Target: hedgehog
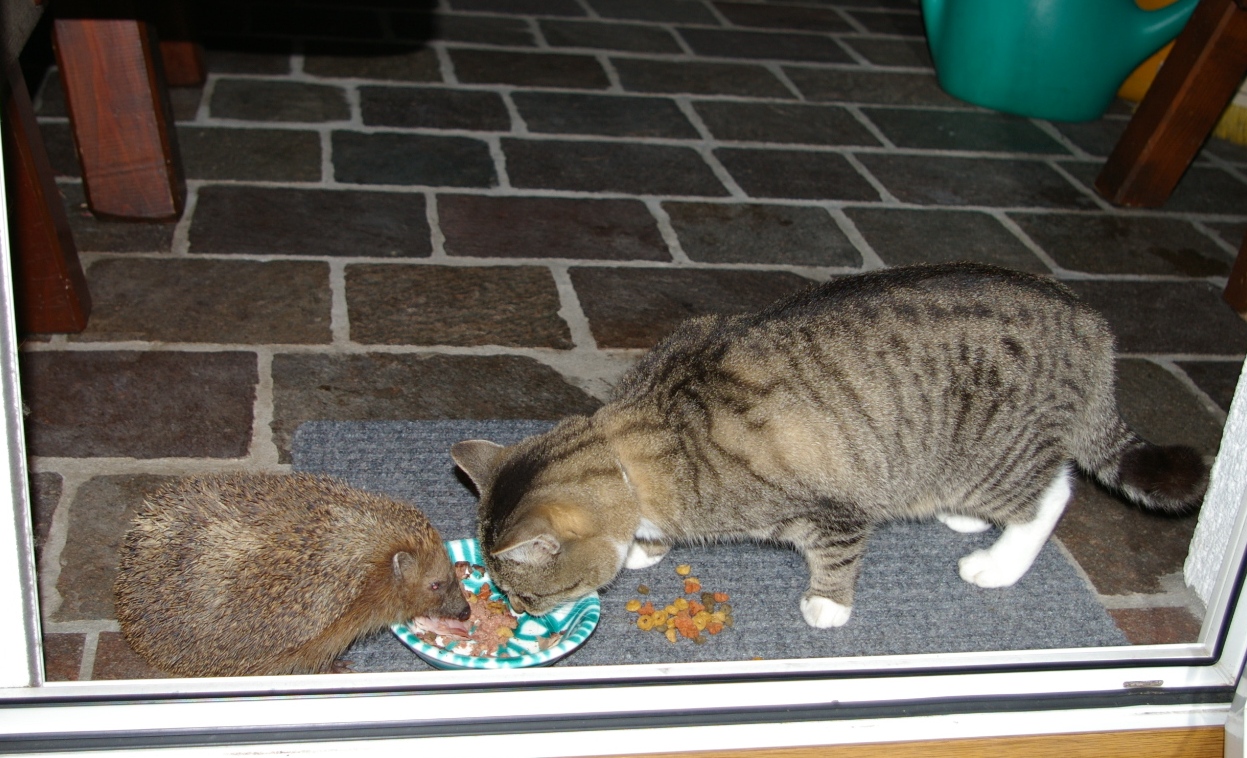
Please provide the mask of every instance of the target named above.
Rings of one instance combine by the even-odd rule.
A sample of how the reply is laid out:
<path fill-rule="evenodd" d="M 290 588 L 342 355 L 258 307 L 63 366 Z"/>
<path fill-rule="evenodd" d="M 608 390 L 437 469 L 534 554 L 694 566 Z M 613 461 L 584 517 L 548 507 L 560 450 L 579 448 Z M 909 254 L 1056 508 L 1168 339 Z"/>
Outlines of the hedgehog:
<path fill-rule="evenodd" d="M 464 626 L 471 613 L 438 532 L 415 506 L 347 486 L 332 477 L 308 474 L 222 474 L 183 478 L 148 496 L 123 540 L 113 591 L 119 627 L 130 646 L 153 666 L 168 673 L 197 677 L 320 673 L 341 668 L 334 663 L 354 640 L 397 622 L 418 619 L 445 627 Z"/>

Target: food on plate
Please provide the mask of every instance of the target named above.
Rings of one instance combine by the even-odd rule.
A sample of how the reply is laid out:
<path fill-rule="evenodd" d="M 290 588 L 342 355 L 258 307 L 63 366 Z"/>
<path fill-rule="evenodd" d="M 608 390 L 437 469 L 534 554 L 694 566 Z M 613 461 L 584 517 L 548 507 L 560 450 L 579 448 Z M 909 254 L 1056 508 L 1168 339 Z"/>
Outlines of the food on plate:
<path fill-rule="evenodd" d="M 495 596 L 491 584 L 486 580 L 485 567 L 464 561 L 454 563 L 455 574 L 461 583 L 462 590 L 470 608 L 470 617 L 464 622 L 448 621 L 444 619 L 418 618 L 412 620 L 412 627 L 419 639 L 429 645 L 461 655 L 476 657 L 514 657 L 535 651 L 531 649 L 510 650 L 507 645 L 513 640 L 520 618 L 512 610 L 502 595 Z M 563 638 L 560 632 L 551 632 L 535 639 L 535 650 L 544 651 L 556 645 Z M 468 581 L 481 582 L 475 591 L 470 588 Z"/>

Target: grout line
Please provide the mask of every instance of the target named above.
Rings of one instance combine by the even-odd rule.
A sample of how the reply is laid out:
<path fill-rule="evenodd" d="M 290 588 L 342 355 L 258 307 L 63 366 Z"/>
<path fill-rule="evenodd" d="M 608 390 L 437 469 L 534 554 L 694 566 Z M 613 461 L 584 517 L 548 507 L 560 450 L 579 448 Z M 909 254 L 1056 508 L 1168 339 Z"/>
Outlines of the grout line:
<path fill-rule="evenodd" d="M 257 378 L 253 416 L 252 440 L 249 451 L 249 455 L 252 466 L 267 469 L 276 468 L 279 464 L 280 454 L 273 437 L 272 426 L 275 416 L 275 401 L 272 371 L 273 353 L 271 349 L 261 347 L 256 349 L 255 353 L 257 361 Z"/>
<path fill-rule="evenodd" d="M 577 293 L 570 277 L 570 264 L 563 263 L 549 266 L 555 282 L 560 301 L 559 315 L 568 325 L 575 351 L 588 352 L 599 350 L 591 330 L 588 318 L 583 310 Z"/>
<path fill-rule="evenodd" d="M 349 309 L 347 297 L 345 269 L 348 264 L 344 259 L 329 260 L 329 281 L 331 293 L 331 323 L 332 345 L 337 348 L 351 344 L 350 335 Z"/>
<path fill-rule="evenodd" d="M 687 265 L 692 263 L 683 248 L 668 213 L 659 201 L 650 198 L 645 203 L 656 220 L 659 232 L 666 243 L 673 262 L 678 265 Z"/>
<path fill-rule="evenodd" d="M 186 202 L 182 216 L 175 224 L 171 244 L 171 253 L 176 256 L 185 256 L 190 254 L 190 241 L 189 237 L 190 229 L 198 202 L 201 183 L 193 180 L 187 180 L 186 184 L 187 190 Z"/>
<path fill-rule="evenodd" d="M 89 631 L 84 634 L 84 642 L 82 656 L 78 676 L 78 681 L 92 681 L 93 677 L 93 673 L 98 647 L 99 631 Z"/>
<path fill-rule="evenodd" d="M 432 251 L 429 260 L 433 262 L 442 263 L 448 257 L 445 248 L 446 238 L 440 223 L 440 209 L 438 203 L 438 196 L 430 191 L 426 196 L 426 220 L 430 229 Z"/>
<path fill-rule="evenodd" d="M 62 569 L 62 556 L 68 537 L 73 505 L 81 485 L 88 477 L 55 472 L 59 474 L 61 481 L 61 493 L 52 516 L 47 539 L 40 552 L 40 564 L 37 568 L 40 600 L 40 615 L 45 623 L 59 611 L 63 604 L 63 597 L 60 593 L 58 585 Z"/>
<path fill-rule="evenodd" d="M 859 252 L 863 260 L 862 271 L 868 271 L 886 268 L 887 264 L 883 261 L 842 208 L 834 207 L 826 209 L 840 229 Z"/>
<path fill-rule="evenodd" d="M 1148 359 L 1153 363 L 1162 367 L 1178 380 L 1188 390 L 1207 413 L 1217 420 L 1223 427 L 1227 420 L 1227 413 L 1202 389 L 1190 377 L 1174 360 L 1160 357 L 1153 357 Z"/>

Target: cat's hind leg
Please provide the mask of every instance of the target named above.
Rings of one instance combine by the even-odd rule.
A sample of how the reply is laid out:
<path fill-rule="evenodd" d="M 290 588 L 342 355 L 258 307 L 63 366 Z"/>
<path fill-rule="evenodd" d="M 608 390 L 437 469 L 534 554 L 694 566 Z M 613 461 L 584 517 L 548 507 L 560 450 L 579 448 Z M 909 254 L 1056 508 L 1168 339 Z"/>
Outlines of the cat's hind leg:
<path fill-rule="evenodd" d="M 959 575 L 967 582 L 986 588 L 992 588 L 1012 586 L 1027 572 L 1055 527 L 1072 494 L 1071 474 L 1067 465 L 1062 465 L 1051 482 L 1041 495 L 1032 521 L 1008 524 L 1000 537 L 991 547 L 976 551 L 962 558 L 959 563 Z"/>

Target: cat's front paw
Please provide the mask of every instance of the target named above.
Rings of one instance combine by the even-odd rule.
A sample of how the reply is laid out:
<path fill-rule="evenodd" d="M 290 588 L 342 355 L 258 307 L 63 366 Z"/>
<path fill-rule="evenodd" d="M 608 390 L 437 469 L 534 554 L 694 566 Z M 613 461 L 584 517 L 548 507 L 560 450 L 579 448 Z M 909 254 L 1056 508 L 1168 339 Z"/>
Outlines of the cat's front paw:
<path fill-rule="evenodd" d="M 630 569 L 643 569 L 657 564 L 664 558 L 669 548 L 664 549 L 657 546 L 647 546 L 635 541 L 630 545 L 624 560 L 624 567 Z"/>
<path fill-rule="evenodd" d="M 801 598 L 800 607 L 804 618 L 809 625 L 816 628 L 830 628 L 843 626 L 850 618 L 852 607 L 843 605 L 825 597 L 813 595 Z"/>
<path fill-rule="evenodd" d="M 1022 565 L 1019 561 L 1003 560 L 987 549 L 982 549 L 965 556 L 959 560 L 959 574 L 965 581 L 983 588 L 998 588 L 1011 586 L 1017 582 L 1029 567 L 1029 564 Z"/>
<path fill-rule="evenodd" d="M 984 520 L 969 516 L 965 516 L 952 514 L 936 514 L 936 518 L 951 529 L 959 533 L 970 534 L 985 531 L 991 527 L 990 523 Z"/>

